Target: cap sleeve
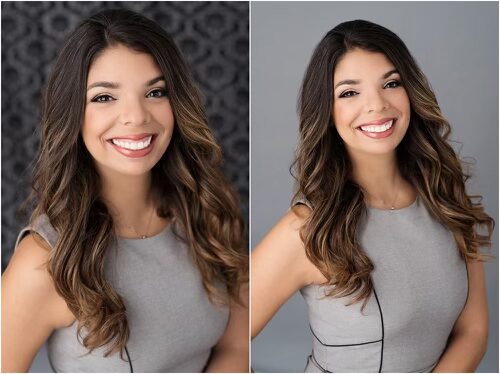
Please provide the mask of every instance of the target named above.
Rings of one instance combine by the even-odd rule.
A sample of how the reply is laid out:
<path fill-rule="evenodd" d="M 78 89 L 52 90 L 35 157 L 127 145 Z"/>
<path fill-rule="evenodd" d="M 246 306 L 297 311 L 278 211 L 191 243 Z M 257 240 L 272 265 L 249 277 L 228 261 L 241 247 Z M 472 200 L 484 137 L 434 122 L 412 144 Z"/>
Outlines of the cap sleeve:
<path fill-rule="evenodd" d="M 50 223 L 48 216 L 44 214 L 42 214 L 35 219 L 31 224 L 23 228 L 20 232 L 16 241 L 15 248 L 16 249 L 22 239 L 27 235 L 32 232 L 36 233 L 44 239 L 49 245 L 52 249 L 54 247 L 57 241 L 58 237 L 57 233 Z"/>

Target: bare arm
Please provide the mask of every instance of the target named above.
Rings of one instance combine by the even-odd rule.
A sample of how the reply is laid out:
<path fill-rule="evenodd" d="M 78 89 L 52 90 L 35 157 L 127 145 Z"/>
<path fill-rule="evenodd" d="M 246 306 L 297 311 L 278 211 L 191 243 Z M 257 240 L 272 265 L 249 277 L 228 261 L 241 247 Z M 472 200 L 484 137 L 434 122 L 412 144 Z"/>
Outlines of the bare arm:
<path fill-rule="evenodd" d="M 248 301 L 249 295 L 247 283 L 241 287 L 240 297 L 244 304 L 243 306 L 234 303 L 231 305 L 229 322 L 223 335 L 212 351 L 209 363 L 205 372 L 249 372 L 249 318 Z"/>
<path fill-rule="evenodd" d="M 48 251 L 37 242 L 32 235 L 28 235 L 19 245 L 2 277 L 2 372 L 27 372 L 35 355 L 54 329 L 71 324 L 74 320 L 64 301 L 56 292 L 51 278 L 44 265 L 48 257 Z"/>
<path fill-rule="evenodd" d="M 306 257 L 304 246 L 298 232 L 309 212 L 309 208 L 302 205 L 290 211 L 282 218 L 255 249 L 252 254 L 251 271 L 252 286 L 251 295 L 251 334 L 253 339 L 261 331 L 279 309 L 293 294 L 306 285 L 313 283 L 319 283 L 323 281 L 323 276 L 315 266 Z"/>
<path fill-rule="evenodd" d="M 484 275 L 484 268 L 482 262 L 468 262 L 469 286 L 469 296 L 465 307 L 457 320 L 451 333 L 447 347 L 433 371 L 436 372 L 473 372 L 478 366 L 486 351 L 488 332 L 488 313 L 487 298 Z"/>

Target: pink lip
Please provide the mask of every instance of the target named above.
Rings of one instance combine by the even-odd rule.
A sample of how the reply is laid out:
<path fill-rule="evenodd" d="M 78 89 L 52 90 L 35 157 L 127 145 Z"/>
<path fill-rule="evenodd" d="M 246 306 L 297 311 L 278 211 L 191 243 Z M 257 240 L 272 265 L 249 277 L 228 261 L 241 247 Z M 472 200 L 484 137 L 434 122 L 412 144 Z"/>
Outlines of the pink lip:
<path fill-rule="evenodd" d="M 136 140 L 141 139 L 148 136 L 153 135 L 151 142 L 148 147 L 140 150 L 133 150 L 122 148 L 116 145 L 110 139 L 108 142 L 113 148 L 123 155 L 130 158 L 138 158 L 143 157 L 147 155 L 152 151 L 154 143 L 156 138 L 153 134 L 149 134 L 145 135 L 140 134 L 138 135 L 131 135 L 135 138 L 128 137 L 112 138 L 115 139 L 125 139 Z"/>
<path fill-rule="evenodd" d="M 393 121 L 393 125 L 387 130 L 383 132 L 377 132 L 379 133 L 371 132 L 367 132 L 362 130 L 360 127 L 366 125 L 364 124 L 357 128 L 357 130 L 364 134 L 366 136 L 375 139 L 379 139 L 389 137 L 393 132 L 396 125 L 397 119 L 394 118 Z M 382 122 L 378 124 L 382 124 L 393 118 L 390 119 L 386 119 Z M 373 125 L 375 124 L 373 123 L 369 123 Z"/>
<path fill-rule="evenodd" d="M 107 140 L 109 141 L 113 139 L 117 139 L 132 140 L 138 140 L 151 136 L 155 135 L 151 133 L 140 133 L 142 134 L 131 135 L 127 135 L 114 137 Z"/>

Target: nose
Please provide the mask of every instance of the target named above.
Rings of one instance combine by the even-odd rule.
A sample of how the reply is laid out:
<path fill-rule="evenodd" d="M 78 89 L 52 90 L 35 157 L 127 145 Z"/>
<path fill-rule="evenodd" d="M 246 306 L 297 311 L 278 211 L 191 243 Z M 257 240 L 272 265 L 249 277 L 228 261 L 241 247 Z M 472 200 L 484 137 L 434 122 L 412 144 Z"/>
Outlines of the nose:
<path fill-rule="evenodd" d="M 381 92 L 377 90 L 373 90 L 373 91 L 368 92 L 366 96 L 366 104 L 365 102 L 367 112 L 382 112 L 387 109 L 389 105 L 387 101 L 382 92 Z"/>
<path fill-rule="evenodd" d="M 119 123 L 124 125 L 131 126 L 141 126 L 149 123 L 150 119 L 150 115 L 148 109 L 147 111 L 146 103 L 142 102 L 141 98 L 128 98 L 122 100 L 122 104 L 120 108 Z"/>

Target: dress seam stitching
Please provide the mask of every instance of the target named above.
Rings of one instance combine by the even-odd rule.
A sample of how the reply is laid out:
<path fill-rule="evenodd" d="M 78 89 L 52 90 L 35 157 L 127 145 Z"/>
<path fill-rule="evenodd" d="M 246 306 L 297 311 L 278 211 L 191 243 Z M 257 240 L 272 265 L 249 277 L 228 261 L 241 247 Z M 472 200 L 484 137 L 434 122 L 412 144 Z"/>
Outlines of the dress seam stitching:
<path fill-rule="evenodd" d="M 130 373 L 134 373 L 134 372 L 130 356 L 126 345 L 125 346 L 125 350 L 127 357 L 130 368 Z"/>
<path fill-rule="evenodd" d="M 312 351 L 311 354 L 311 360 L 313 364 L 314 365 L 323 372 L 326 373 L 331 373 L 331 371 L 329 371 L 322 367 L 317 361 L 314 355 L 314 351 Z"/>
<path fill-rule="evenodd" d="M 382 341 L 382 339 L 377 340 L 373 341 L 359 343 L 345 344 L 326 344 L 321 341 L 317 336 L 311 326 L 309 325 L 311 331 L 313 335 L 320 344 L 324 346 L 331 347 L 344 347 L 351 346 L 364 345 L 376 343 Z"/>
<path fill-rule="evenodd" d="M 376 301 L 379 309 L 381 322 L 382 333 L 382 337 L 381 342 L 382 342 L 381 347 L 380 364 L 378 372 L 381 373 L 382 371 L 383 360 L 384 342 L 384 335 L 385 335 L 384 331 L 384 327 L 383 314 L 381 306 L 375 289 L 375 286 L 373 286 L 373 290 Z"/>

